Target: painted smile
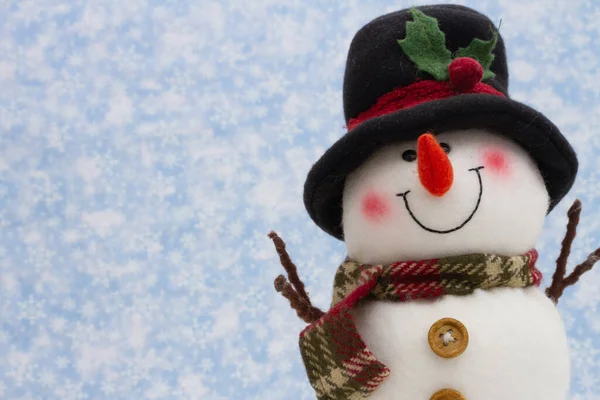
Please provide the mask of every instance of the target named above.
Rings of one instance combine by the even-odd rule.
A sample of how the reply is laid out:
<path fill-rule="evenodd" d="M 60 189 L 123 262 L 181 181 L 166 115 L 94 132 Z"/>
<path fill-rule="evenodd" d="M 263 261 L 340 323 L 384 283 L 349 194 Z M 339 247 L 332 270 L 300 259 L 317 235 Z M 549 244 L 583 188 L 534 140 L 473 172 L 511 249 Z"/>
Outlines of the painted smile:
<path fill-rule="evenodd" d="M 410 208 L 409 203 L 407 198 L 410 190 L 403 193 L 398 193 L 397 196 L 403 198 L 406 208 L 408 212 L 414 221 L 423 229 L 432 233 L 445 234 L 457 231 L 464 227 L 473 217 L 477 211 L 479 207 L 481 200 L 483 190 L 482 179 L 479 171 L 485 167 L 481 166 L 467 170 L 476 172 L 479 183 L 479 193 L 476 205 L 469 216 L 459 225 L 451 229 L 445 230 L 438 230 L 430 228 L 426 226 L 418 220 Z"/>

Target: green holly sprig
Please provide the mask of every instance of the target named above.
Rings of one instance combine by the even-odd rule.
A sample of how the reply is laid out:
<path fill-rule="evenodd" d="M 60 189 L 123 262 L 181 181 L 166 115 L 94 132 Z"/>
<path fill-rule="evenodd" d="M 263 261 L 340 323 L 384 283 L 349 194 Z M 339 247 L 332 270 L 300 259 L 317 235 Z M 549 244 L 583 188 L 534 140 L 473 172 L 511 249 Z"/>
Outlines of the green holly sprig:
<path fill-rule="evenodd" d="M 414 62 L 419 70 L 431 74 L 437 81 L 445 81 L 449 79 L 448 67 L 456 57 L 469 57 L 478 61 L 483 69 L 483 80 L 492 79 L 495 75 L 490 68 L 495 56 L 492 52 L 498 41 L 498 32 L 492 28 L 492 39 L 485 41 L 475 37 L 467 47 L 458 49 L 454 54 L 446 48 L 445 34 L 439 29 L 438 20 L 427 15 L 413 7 L 410 11 L 414 20 L 406 22 L 406 38 L 397 41 L 409 59 Z"/>

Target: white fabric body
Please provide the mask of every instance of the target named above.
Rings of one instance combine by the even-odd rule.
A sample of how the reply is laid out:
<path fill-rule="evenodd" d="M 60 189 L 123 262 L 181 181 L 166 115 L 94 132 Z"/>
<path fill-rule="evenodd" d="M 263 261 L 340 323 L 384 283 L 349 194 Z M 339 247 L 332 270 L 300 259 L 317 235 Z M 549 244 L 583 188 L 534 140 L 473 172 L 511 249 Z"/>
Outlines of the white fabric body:
<path fill-rule="evenodd" d="M 343 220 L 345 239 L 349 256 L 362 263 L 386 264 L 398 261 L 419 260 L 473 253 L 488 253 L 511 256 L 523 254 L 534 247 L 543 226 L 549 200 L 540 172 L 525 151 L 509 140 L 491 133 L 466 130 L 438 135 L 437 140 L 450 146 L 449 156 L 454 172 L 454 181 L 450 190 L 440 198 L 431 194 L 420 183 L 416 161 L 408 162 L 401 156 L 406 149 L 416 150 L 416 141 L 386 147 L 347 178 L 343 199 Z M 391 376 L 369 398 L 375 400 L 428 400 L 438 389 L 451 388 L 458 390 L 469 400 L 565 400 L 570 379 L 569 355 L 564 326 L 554 305 L 539 288 L 519 289 L 499 288 L 489 291 L 479 291 L 469 296 L 446 296 L 438 300 L 401 303 L 368 302 L 355 311 L 358 330 L 375 356 L 391 369 Z M 464 324 L 470 335 L 470 343 L 464 354 L 452 359 L 440 358 L 429 347 L 427 336 L 431 324 L 444 317 L 456 318 Z M 464 224 L 461 229 L 448 233 L 433 233 L 418 225 L 410 215 L 403 198 L 396 194 L 408 192 L 406 199 L 413 214 L 424 227 L 439 231 L 450 230 Z M 476 172 L 470 169 L 480 167 L 481 186 Z"/>
<path fill-rule="evenodd" d="M 471 296 L 445 296 L 436 301 L 418 301 L 403 303 L 370 302 L 355 310 L 355 321 L 359 331 L 368 347 L 391 371 L 390 377 L 370 396 L 368 400 L 428 400 L 438 389 L 449 388 L 457 390 L 469 400 L 566 400 L 569 386 L 569 356 L 566 336 L 562 321 L 553 303 L 549 301 L 539 288 L 518 289 L 498 288 L 489 291 L 479 290 Z M 438 320 L 446 317 L 455 318 L 464 324 L 469 333 L 469 343 L 464 353 L 453 359 L 440 358 L 431 349 L 427 340 L 430 327 Z"/>

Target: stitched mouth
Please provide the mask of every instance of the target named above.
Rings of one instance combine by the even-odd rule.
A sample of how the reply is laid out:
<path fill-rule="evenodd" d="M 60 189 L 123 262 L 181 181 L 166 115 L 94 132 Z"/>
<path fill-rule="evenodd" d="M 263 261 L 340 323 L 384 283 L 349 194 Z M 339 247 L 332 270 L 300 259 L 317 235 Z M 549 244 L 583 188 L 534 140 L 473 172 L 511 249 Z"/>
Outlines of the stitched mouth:
<path fill-rule="evenodd" d="M 419 221 L 410 208 L 408 200 L 408 195 L 411 191 L 409 190 L 403 193 L 398 193 L 397 196 L 403 198 L 406 208 L 409 214 L 414 221 L 423 229 L 429 232 L 441 234 L 446 234 L 454 232 L 459 230 L 471 221 L 478 209 L 480 204 L 483 191 L 482 179 L 481 177 L 480 170 L 484 168 L 484 165 L 479 167 L 470 169 L 467 171 L 474 171 L 477 175 L 478 180 L 479 184 L 479 192 L 477 202 L 474 208 L 468 217 L 459 225 L 453 228 L 445 230 L 439 230 L 427 227 Z"/>

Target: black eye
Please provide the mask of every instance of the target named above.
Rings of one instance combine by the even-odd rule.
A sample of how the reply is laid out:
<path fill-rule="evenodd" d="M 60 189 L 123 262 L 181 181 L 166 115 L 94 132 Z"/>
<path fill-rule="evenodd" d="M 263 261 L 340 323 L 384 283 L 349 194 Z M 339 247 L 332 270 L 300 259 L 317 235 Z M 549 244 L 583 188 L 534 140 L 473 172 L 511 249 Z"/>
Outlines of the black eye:
<path fill-rule="evenodd" d="M 416 151 L 412 150 L 407 150 L 403 152 L 402 156 L 403 160 L 404 160 L 408 162 L 412 162 L 416 160 L 417 159 L 417 155 Z"/>
<path fill-rule="evenodd" d="M 440 147 L 442 147 L 442 149 L 446 152 L 444 153 L 449 153 L 451 150 L 450 146 L 446 143 L 440 143 Z"/>

